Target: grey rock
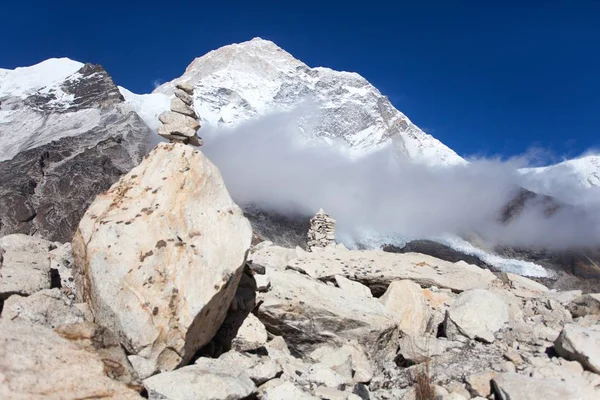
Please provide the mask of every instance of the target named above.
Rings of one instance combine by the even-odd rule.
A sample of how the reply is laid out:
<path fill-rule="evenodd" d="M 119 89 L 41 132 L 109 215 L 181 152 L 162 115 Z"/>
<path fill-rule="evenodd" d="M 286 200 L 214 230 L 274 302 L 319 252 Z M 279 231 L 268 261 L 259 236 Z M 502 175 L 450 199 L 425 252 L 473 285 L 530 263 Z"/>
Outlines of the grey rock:
<path fill-rule="evenodd" d="M 588 328 L 583 327 L 573 324 L 567 324 L 562 331 L 554 344 L 557 353 L 561 356 L 569 360 L 573 360 L 577 361 L 585 368 L 600 375 L 600 326 L 596 325 Z"/>
<path fill-rule="evenodd" d="M 99 66 L 87 64 L 77 74 L 63 83 L 60 90 L 74 96 L 71 101 L 58 107 L 55 98 L 41 92 L 37 92 L 24 99 L 16 98 L 3 99 L 3 103 L 10 101 L 15 109 L 14 118 L 0 125 L 0 137 L 16 135 L 31 137 L 30 144 L 9 154 L 10 158 L 0 161 L 0 209 L 5 210 L 0 216 L 0 235 L 15 233 L 36 234 L 51 241 L 69 242 L 79 220 L 95 196 L 106 189 L 140 161 L 147 148 L 152 132 L 124 100 L 108 73 Z"/>
<path fill-rule="evenodd" d="M 177 97 L 174 97 L 171 101 L 170 107 L 171 111 L 175 112 L 192 117 L 192 118 L 196 119 L 198 118 L 196 113 L 189 105 L 185 104 L 182 100 Z"/>
<path fill-rule="evenodd" d="M 459 339 L 460 335 L 473 339 L 479 339 L 491 344 L 495 339 L 494 334 L 506 325 L 509 320 L 509 313 L 508 306 L 500 297 L 488 290 L 482 289 L 475 289 L 463 293 L 459 296 L 447 312 L 444 324 L 446 335 L 449 339 L 454 340 Z"/>
<path fill-rule="evenodd" d="M 576 298 L 571 301 L 567 306 L 567 308 L 571 313 L 573 317 L 583 317 L 587 315 L 600 315 L 600 293 L 594 294 L 586 294 Z"/>
<path fill-rule="evenodd" d="M 176 112 L 171 111 L 167 111 L 160 114 L 159 119 L 163 124 L 168 125 L 172 125 L 186 127 L 190 128 L 196 131 L 200 128 L 200 124 L 196 119 Z"/>
<path fill-rule="evenodd" d="M 184 91 L 180 89 L 176 89 L 174 92 L 175 96 L 181 100 L 185 104 L 191 107 L 193 103 L 193 99 L 189 94 Z"/>
<path fill-rule="evenodd" d="M 497 374 L 492 381 L 494 392 L 499 400 L 537 400 L 541 399 L 548 400 L 588 400 L 597 399 L 597 395 L 591 391 L 584 388 L 580 388 L 559 380 L 547 379 L 538 379 L 514 373 Z"/>
<path fill-rule="evenodd" d="M 194 91 L 194 87 L 193 84 L 186 82 L 178 82 L 175 86 L 176 86 L 176 88 L 181 90 L 187 93 L 187 94 L 192 95 Z"/>

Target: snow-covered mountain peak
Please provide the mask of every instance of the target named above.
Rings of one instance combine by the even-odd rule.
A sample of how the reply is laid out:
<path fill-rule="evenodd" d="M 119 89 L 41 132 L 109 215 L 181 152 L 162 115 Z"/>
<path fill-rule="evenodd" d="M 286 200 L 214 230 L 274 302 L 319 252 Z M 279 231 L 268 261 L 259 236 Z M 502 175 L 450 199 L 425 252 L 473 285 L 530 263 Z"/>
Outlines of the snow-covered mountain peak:
<path fill-rule="evenodd" d="M 311 104 L 301 113 L 290 113 L 299 134 L 307 140 L 318 140 L 330 143 L 341 143 L 344 149 L 353 156 L 361 156 L 392 144 L 393 138 L 395 148 L 403 158 L 432 165 L 451 165 L 465 162 L 456 153 L 431 136 L 422 131 L 392 105 L 387 98 L 358 73 L 342 72 L 324 67 L 311 68 L 272 42 L 264 39 L 255 38 L 249 41 L 222 47 L 196 59 L 190 64 L 182 76 L 157 88 L 154 93 L 172 95 L 177 82 L 189 82 L 195 87 L 194 105 L 203 122 L 215 126 L 232 126 L 244 121 L 274 112 L 296 109 L 303 104 Z"/>
<path fill-rule="evenodd" d="M 7 69 L 0 69 L 0 98 L 8 96 L 24 97 L 46 87 L 52 87 L 64 82 L 66 78 L 78 71 L 85 64 L 66 58 L 52 58 L 34 65 L 26 67 L 20 67 L 13 70 Z"/>
<path fill-rule="evenodd" d="M 576 189 L 582 189 L 593 188 L 597 191 L 600 187 L 600 155 L 588 155 L 565 161 L 551 166 L 534 168 L 526 168 L 519 170 L 522 176 L 524 182 L 524 186 L 533 191 L 561 198 L 565 195 L 565 192 L 572 192 L 577 193 Z"/>

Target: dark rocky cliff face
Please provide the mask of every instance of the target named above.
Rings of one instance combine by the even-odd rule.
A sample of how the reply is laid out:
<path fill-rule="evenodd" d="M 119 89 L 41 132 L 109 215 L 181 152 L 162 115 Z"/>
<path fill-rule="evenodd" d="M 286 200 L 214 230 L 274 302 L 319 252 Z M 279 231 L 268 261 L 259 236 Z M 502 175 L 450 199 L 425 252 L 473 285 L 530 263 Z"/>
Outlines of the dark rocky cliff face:
<path fill-rule="evenodd" d="M 148 140 L 152 132 L 136 113 L 129 108 L 110 76 L 101 66 L 86 64 L 75 74 L 65 80 L 59 89 L 73 97 L 68 104 L 56 105 L 56 99 L 51 90 L 32 94 L 24 99 L 9 99 L 12 108 L 24 112 L 34 113 L 48 120 L 57 121 L 70 131 L 80 123 L 81 113 L 93 108 L 99 113 L 98 122 L 93 126 L 51 142 L 22 150 L 10 160 L 0 161 L 0 236 L 12 233 L 36 234 L 49 240 L 64 242 L 70 241 L 81 217 L 96 195 L 107 189 L 123 175 L 140 162 L 148 146 Z M 4 134 L 10 134 L 11 123 L 0 124 Z M 59 120 L 55 114 L 61 114 Z"/>

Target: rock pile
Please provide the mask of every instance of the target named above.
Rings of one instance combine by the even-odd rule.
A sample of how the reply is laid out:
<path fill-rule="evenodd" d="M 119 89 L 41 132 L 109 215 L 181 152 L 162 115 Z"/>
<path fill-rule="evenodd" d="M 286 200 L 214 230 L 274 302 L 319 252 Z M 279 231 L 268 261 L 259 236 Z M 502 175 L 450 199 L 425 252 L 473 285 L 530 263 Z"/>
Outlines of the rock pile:
<path fill-rule="evenodd" d="M 203 145 L 202 139 L 195 134 L 200 127 L 199 119 L 193 108 L 193 94 L 194 88 L 190 84 L 184 83 L 176 84 L 175 96 L 171 101 L 171 111 L 167 111 L 161 114 L 159 118 L 163 125 L 158 128 L 158 134 L 172 142 L 180 142 L 197 146 Z"/>
<path fill-rule="evenodd" d="M 228 195 L 218 170 L 199 151 L 179 143 L 162 143 L 139 165 L 93 203 L 83 218 L 71 247 L 21 235 L 0 237 L 0 399 L 63 398 L 143 399 L 140 393 L 152 400 L 207 399 L 308 400 L 415 400 L 425 391 L 437 400 L 498 399 L 592 400 L 600 398 L 600 295 L 553 291 L 529 279 L 509 273 L 495 273 L 461 261 L 455 262 L 417 253 L 392 254 L 379 251 L 350 251 L 334 245 L 311 252 L 261 243 L 251 247 L 251 226 Z M 321 210 L 315 219 L 318 232 L 333 236 L 333 221 Z"/>
<path fill-rule="evenodd" d="M 313 248 L 324 248 L 335 245 L 335 225 L 336 221 L 327 214 L 322 208 L 317 213 L 310 221 L 310 228 L 307 235 L 307 247 L 309 250 Z"/>

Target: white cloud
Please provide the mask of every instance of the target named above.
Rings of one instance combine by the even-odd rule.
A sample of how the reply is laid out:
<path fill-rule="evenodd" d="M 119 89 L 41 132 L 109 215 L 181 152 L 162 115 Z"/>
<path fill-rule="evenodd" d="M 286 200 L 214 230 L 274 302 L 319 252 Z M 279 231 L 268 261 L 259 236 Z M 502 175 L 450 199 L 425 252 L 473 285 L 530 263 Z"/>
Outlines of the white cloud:
<path fill-rule="evenodd" d="M 473 160 L 469 165 L 440 169 L 436 169 L 399 161 L 389 148 L 356 160 L 351 160 L 331 146 L 315 144 L 308 145 L 299 141 L 291 113 L 306 113 L 311 111 L 301 108 L 293 111 L 271 115 L 230 128 L 204 128 L 199 132 L 205 141 L 204 152 L 218 166 L 233 197 L 241 204 L 257 204 L 265 208 L 284 213 L 298 212 L 312 216 L 321 206 L 338 221 L 338 229 L 349 236 L 367 230 L 397 233 L 410 238 L 432 237 L 447 234 L 478 234 L 496 243 L 516 245 L 535 245 L 557 247 L 596 244 L 600 243 L 600 209 L 597 202 L 582 210 L 566 207 L 548 218 L 540 204 L 533 204 L 524 211 L 520 218 L 506 225 L 498 223 L 499 212 L 515 194 L 521 178 L 516 169 L 528 165 L 528 156 L 503 161 L 483 159 Z"/>

